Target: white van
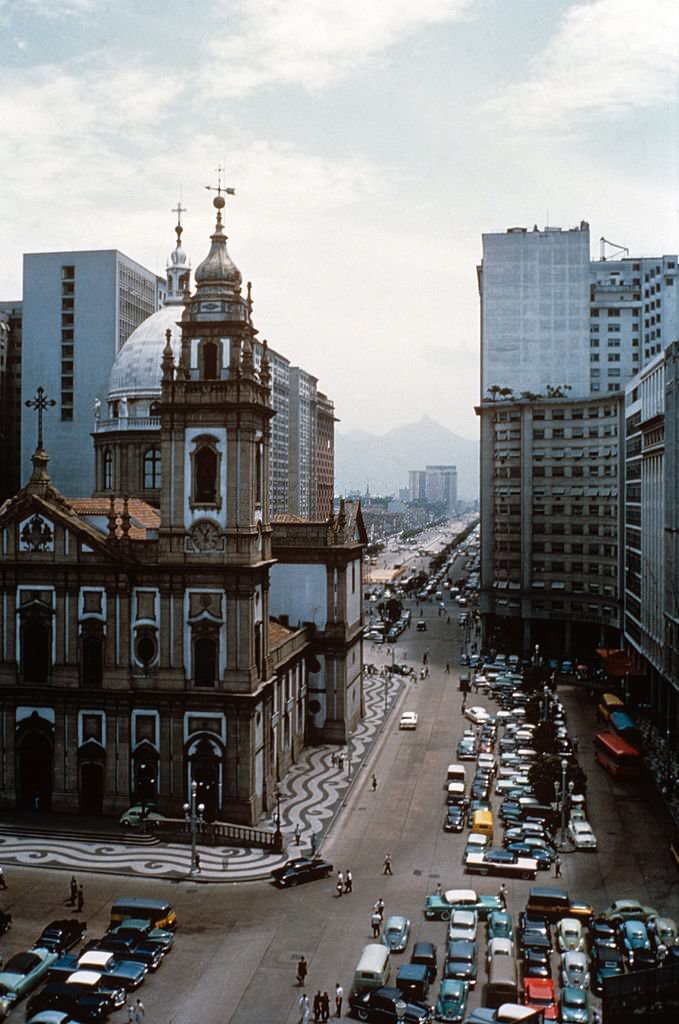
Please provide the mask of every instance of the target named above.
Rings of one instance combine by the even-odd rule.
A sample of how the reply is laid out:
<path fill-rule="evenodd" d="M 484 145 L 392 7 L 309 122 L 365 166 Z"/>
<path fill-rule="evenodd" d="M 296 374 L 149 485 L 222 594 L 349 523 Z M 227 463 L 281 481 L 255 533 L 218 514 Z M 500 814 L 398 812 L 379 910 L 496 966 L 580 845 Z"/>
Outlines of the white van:
<path fill-rule="evenodd" d="M 376 989 L 387 985 L 391 970 L 390 955 L 389 949 L 382 944 L 372 943 L 365 946 L 355 969 L 353 983 L 353 991 L 358 994 L 372 989 Z"/>
<path fill-rule="evenodd" d="M 448 782 L 446 789 L 446 804 L 449 805 L 464 803 L 466 798 L 464 782 Z"/>

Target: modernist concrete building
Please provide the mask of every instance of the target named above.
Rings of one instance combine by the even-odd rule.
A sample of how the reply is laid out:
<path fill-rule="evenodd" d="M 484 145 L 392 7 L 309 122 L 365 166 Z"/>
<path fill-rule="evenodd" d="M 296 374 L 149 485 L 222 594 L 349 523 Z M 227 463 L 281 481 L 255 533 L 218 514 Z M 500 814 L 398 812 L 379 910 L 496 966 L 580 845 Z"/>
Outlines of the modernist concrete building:
<path fill-rule="evenodd" d="M 620 602 L 621 591 L 619 547 L 622 535 L 622 395 L 612 395 L 604 399 L 486 400 L 476 410 L 481 419 L 481 587 L 480 602 L 484 647 L 509 652 L 529 652 L 539 643 L 545 655 L 557 657 L 589 654 L 597 646 L 618 647 L 621 623 Z"/>
<path fill-rule="evenodd" d="M 57 487 L 66 493 L 91 493 L 95 482 L 89 434 L 92 429 L 95 400 L 105 392 L 112 363 L 121 347 L 136 327 L 158 308 L 164 288 L 164 281 L 120 252 L 113 250 L 25 254 L 23 275 L 22 399 L 29 399 L 41 385 L 57 403 L 50 427 L 52 457 L 51 475 Z M 21 437 L 21 480 L 30 475 L 31 457 L 35 440 L 31 412 L 22 404 Z"/>
<path fill-rule="evenodd" d="M 308 738 L 345 739 L 361 712 L 361 562 L 365 535 L 358 506 L 344 507 L 306 536 L 302 544 L 283 539 L 280 551 L 290 550 L 295 587 L 274 561 L 269 495 L 272 406 L 270 364 L 265 343 L 257 369 L 250 295 L 243 297 L 241 274 L 228 254 L 222 220 L 225 201 L 219 188 L 210 252 L 195 271 L 195 293 L 182 292 L 183 310 L 177 326 L 178 306 L 171 304 L 151 317 L 168 321 L 161 353 L 154 331 L 136 336 L 125 366 L 124 388 L 111 387 L 104 416 L 115 421 L 108 448 L 97 446 L 98 497 L 65 499 L 50 478 L 40 429 L 29 483 L 0 507 L 1 618 L 0 623 L 0 726 L 4 756 L 0 763 L 0 807 L 41 806 L 82 813 L 118 813 L 135 800 L 156 800 L 163 812 L 178 815 L 194 780 L 209 817 L 253 825 L 273 804 L 276 783 Z M 160 356 L 160 395 L 148 393 L 146 364 Z M 119 421 L 145 417 L 160 421 L 148 442 L 142 422 L 131 429 Z M 126 485 L 140 480 L 155 503 L 125 496 Z M 39 410 L 57 420 L 61 406 Z M 177 258 L 177 286 L 186 265 Z M 128 389 L 138 367 L 140 387 Z M 307 694 L 313 680 L 313 707 Z"/>

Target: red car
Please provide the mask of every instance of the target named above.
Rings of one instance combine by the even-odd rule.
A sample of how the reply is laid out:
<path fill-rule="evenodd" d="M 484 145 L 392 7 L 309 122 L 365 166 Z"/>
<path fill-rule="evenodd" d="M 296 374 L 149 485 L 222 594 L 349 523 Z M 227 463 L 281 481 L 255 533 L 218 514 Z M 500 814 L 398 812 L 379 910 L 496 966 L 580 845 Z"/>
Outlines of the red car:
<path fill-rule="evenodd" d="M 558 1012 L 554 985 L 551 979 L 533 978 L 526 978 L 523 985 L 524 991 L 523 1001 L 525 1005 L 543 1012 L 545 1020 L 558 1020 Z"/>

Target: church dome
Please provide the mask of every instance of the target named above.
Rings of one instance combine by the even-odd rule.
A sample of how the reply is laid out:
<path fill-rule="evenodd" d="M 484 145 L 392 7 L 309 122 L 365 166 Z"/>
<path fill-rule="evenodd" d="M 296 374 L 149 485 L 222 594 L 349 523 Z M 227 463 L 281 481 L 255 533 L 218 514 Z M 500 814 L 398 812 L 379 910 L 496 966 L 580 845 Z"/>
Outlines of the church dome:
<path fill-rule="evenodd" d="M 181 350 L 181 328 L 177 325 L 182 315 L 182 308 L 175 305 L 163 306 L 141 323 L 128 338 L 117 355 L 110 374 L 107 401 L 112 402 L 124 397 L 131 399 L 158 398 L 161 392 L 161 365 L 163 350 L 166 344 L 166 330 L 171 330 L 171 343 L 175 364 L 179 361 Z"/>
<path fill-rule="evenodd" d="M 202 299 L 207 296 L 222 297 L 240 293 L 242 278 L 241 274 L 229 255 L 226 244 L 228 236 L 224 235 L 221 212 L 226 202 L 221 195 L 213 199 L 213 204 L 217 210 L 217 221 L 215 230 L 211 237 L 211 247 L 207 256 L 197 268 L 194 274 L 194 279 L 198 293 Z"/>

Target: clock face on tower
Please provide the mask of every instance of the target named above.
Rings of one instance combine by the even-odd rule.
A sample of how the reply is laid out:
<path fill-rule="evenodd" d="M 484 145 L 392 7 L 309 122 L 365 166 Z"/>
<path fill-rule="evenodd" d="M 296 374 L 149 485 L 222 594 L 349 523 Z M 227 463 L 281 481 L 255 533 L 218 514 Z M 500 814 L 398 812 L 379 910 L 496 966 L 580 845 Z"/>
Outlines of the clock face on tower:
<path fill-rule="evenodd" d="M 219 527 L 213 522 L 209 520 L 199 520 L 190 527 L 186 545 L 188 551 L 199 553 L 215 553 L 224 551 L 224 541 Z"/>

